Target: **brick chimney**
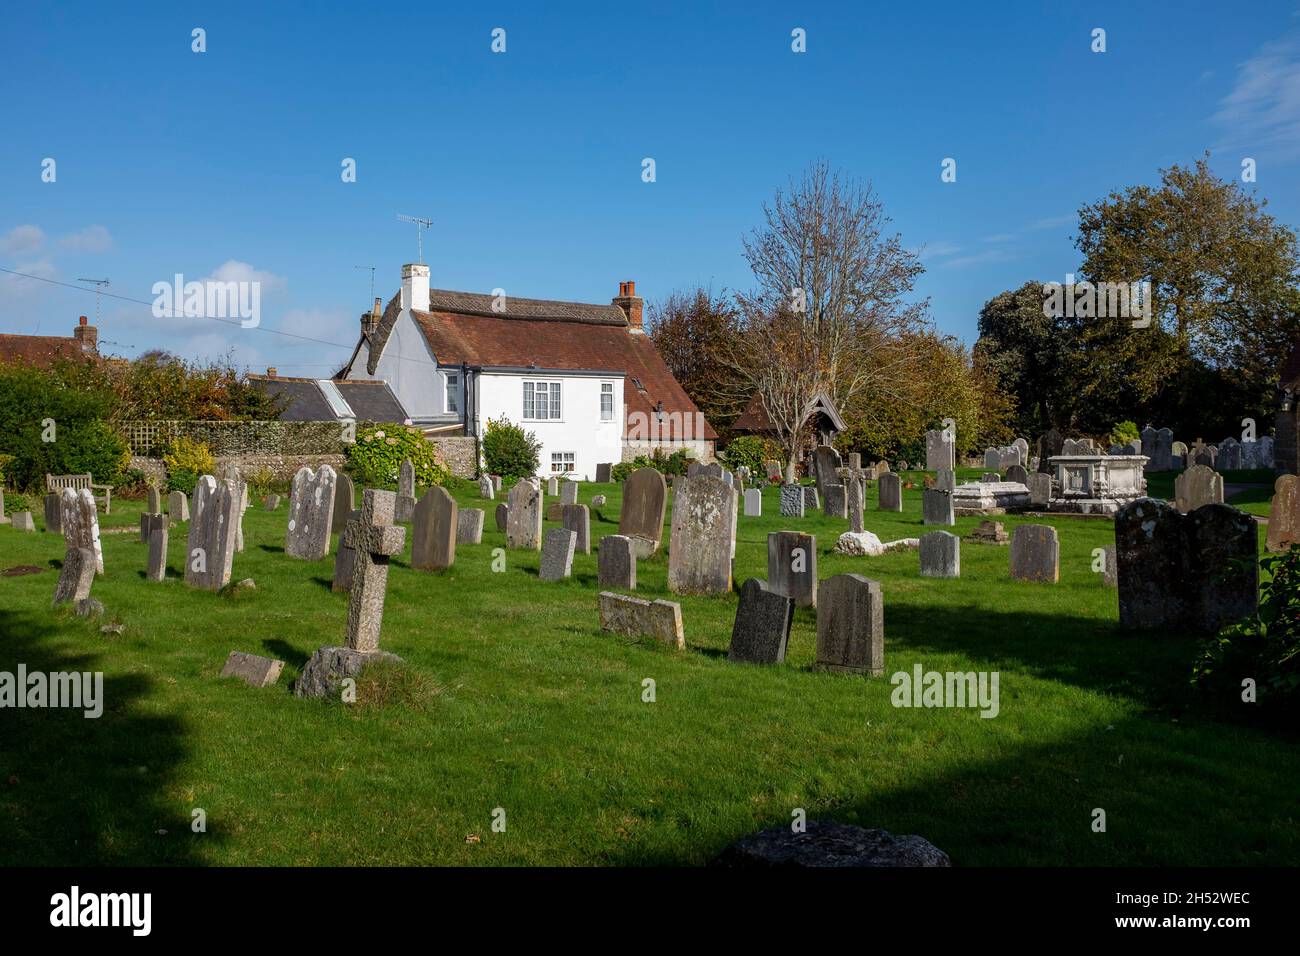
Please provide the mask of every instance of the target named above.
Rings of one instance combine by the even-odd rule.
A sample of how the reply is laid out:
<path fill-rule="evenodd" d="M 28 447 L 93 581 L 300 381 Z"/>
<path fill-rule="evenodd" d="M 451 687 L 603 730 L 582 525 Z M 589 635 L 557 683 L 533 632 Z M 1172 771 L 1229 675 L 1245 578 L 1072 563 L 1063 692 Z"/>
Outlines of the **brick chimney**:
<path fill-rule="evenodd" d="M 277 367 L 267 367 L 266 374 L 267 378 L 276 378 L 278 373 Z"/>
<path fill-rule="evenodd" d="M 80 345 L 84 352 L 97 352 L 97 326 L 89 325 L 87 316 L 79 316 L 79 324 L 74 328 L 73 337 Z"/>
<path fill-rule="evenodd" d="M 407 263 L 402 268 L 401 304 L 402 308 L 428 312 L 430 304 L 429 283 L 429 267 L 425 264 Z"/>
<path fill-rule="evenodd" d="M 624 281 L 619 283 L 619 295 L 612 300 L 614 305 L 622 309 L 628 320 L 630 334 L 644 334 L 642 325 L 643 305 L 643 299 L 636 295 L 635 281 Z"/>
<path fill-rule="evenodd" d="M 372 312 L 362 314 L 360 320 L 362 335 L 370 335 L 377 329 L 382 315 L 381 299 L 376 296 Z"/>

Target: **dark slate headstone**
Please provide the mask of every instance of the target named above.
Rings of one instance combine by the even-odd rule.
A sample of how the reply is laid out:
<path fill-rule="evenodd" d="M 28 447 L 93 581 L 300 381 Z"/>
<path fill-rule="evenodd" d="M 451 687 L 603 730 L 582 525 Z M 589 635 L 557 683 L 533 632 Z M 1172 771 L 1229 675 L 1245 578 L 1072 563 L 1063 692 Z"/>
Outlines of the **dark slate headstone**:
<path fill-rule="evenodd" d="M 612 471 L 613 463 L 598 463 L 596 469 L 596 476 L 595 481 L 599 483 L 607 483 L 612 481 Z"/>
<path fill-rule="evenodd" d="M 823 511 L 826 516 L 843 519 L 847 519 L 847 490 L 844 484 L 826 484 L 822 488 L 824 499 Z"/>
<path fill-rule="evenodd" d="M 413 510 L 411 567 L 420 570 L 445 570 L 454 564 L 459 524 L 458 519 L 458 504 L 445 488 L 434 486 L 428 489 Z"/>
<path fill-rule="evenodd" d="M 778 664 L 784 661 L 794 610 L 794 601 L 789 597 L 771 590 L 765 581 L 752 577 L 742 586 L 728 656 L 728 661 L 764 664 Z"/>
<path fill-rule="evenodd" d="M 943 525 L 950 526 L 955 524 L 953 493 L 937 489 L 924 489 L 923 494 L 923 525 Z"/>
<path fill-rule="evenodd" d="M 1025 466 L 1018 464 L 1012 464 L 1007 469 L 1005 481 L 1028 485 L 1029 474 Z"/>
<path fill-rule="evenodd" d="M 1022 525 L 1013 530 L 1010 551 L 1010 576 L 1014 579 L 1047 583 L 1056 583 L 1059 578 L 1059 543 L 1057 531 L 1054 527 L 1045 525 Z"/>
<path fill-rule="evenodd" d="M 880 510 L 902 512 L 902 482 L 899 474 L 887 473 L 880 476 L 878 483 L 878 506 Z"/>
<path fill-rule="evenodd" d="M 563 527 L 574 532 L 576 536 L 575 549 L 578 553 L 590 554 L 590 515 L 588 506 L 580 504 L 564 504 L 561 510 L 561 523 Z"/>
<path fill-rule="evenodd" d="M 934 531 L 921 536 L 919 545 L 920 571 L 922 577 L 949 578 L 960 578 L 960 538 L 953 534 L 943 531 Z"/>
<path fill-rule="evenodd" d="M 791 597 L 797 606 L 815 607 L 817 599 L 817 561 L 816 540 L 815 535 L 792 531 L 770 532 L 767 539 L 768 570 L 768 585 L 774 592 Z"/>
<path fill-rule="evenodd" d="M 883 599 L 879 583 L 857 574 L 839 574 L 821 582 L 818 595 L 816 667 L 823 670 L 860 673 L 876 676 L 884 674 Z"/>
<path fill-rule="evenodd" d="M 332 585 L 333 592 L 349 593 L 352 587 L 355 552 L 348 537 L 347 528 L 350 523 L 360 519 L 361 513 L 360 509 L 354 509 L 348 516 L 343 526 L 344 530 L 340 535 L 339 544 L 336 555 Z"/>
<path fill-rule="evenodd" d="M 51 493 L 44 496 L 44 518 L 45 532 L 62 534 L 62 500 L 59 494 Z"/>
<path fill-rule="evenodd" d="M 508 514 L 509 510 L 507 504 L 503 503 L 497 505 L 495 512 L 495 519 L 498 532 L 503 532 L 507 531 L 508 523 Z"/>
<path fill-rule="evenodd" d="M 608 535 L 600 540 L 598 547 L 598 584 L 603 587 L 613 587 L 631 590 L 636 588 L 636 554 L 631 538 L 623 535 Z"/>

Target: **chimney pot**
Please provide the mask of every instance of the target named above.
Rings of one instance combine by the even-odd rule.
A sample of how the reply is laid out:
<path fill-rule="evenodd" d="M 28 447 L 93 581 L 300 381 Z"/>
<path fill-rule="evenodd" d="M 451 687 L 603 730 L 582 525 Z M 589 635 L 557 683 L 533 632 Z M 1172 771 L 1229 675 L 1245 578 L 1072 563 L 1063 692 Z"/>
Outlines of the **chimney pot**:
<path fill-rule="evenodd" d="M 278 371 L 276 367 L 268 367 L 266 373 L 268 378 L 277 378 L 277 371 Z"/>
<path fill-rule="evenodd" d="M 88 317 L 84 315 L 79 317 L 79 326 L 86 326 L 88 323 Z"/>
<path fill-rule="evenodd" d="M 613 303 L 621 308 L 627 317 L 630 332 L 634 334 L 641 334 L 643 330 L 642 322 L 643 300 L 635 295 L 635 281 L 628 280 L 619 283 L 619 295 Z"/>

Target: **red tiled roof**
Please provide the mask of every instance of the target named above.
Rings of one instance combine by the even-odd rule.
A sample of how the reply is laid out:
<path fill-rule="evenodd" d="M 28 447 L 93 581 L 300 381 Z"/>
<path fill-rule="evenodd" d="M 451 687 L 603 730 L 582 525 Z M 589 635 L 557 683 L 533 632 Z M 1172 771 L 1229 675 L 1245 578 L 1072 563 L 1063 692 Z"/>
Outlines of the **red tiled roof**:
<path fill-rule="evenodd" d="M 774 430 L 761 399 L 760 394 L 756 391 L 744 410 L 732 425 L 732 429 L 737 432 L 766 433 Z"/>
<path fill-rule="evenodd" d="M 98 353 L 84 351 L 77 339 L 70 337 L 25 335 L 0 333 L 0 363 L 16 363 L 21 362 L 45 369 L 59 360 L 87 359 L 93 360 L 98 358 Z"/>

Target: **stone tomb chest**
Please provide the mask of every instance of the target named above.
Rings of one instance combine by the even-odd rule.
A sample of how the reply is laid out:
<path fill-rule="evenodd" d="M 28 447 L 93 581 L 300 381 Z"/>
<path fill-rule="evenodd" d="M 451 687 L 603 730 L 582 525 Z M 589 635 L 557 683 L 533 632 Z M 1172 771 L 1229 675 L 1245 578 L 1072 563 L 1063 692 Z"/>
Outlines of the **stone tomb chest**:
<path fill-rule="evenodd" d="M 1143 470 L 1148 458 L 1142 455 L 1106 455 L 1072 454 L 1051 457 L 1048 462 L 1054 478 L 1049 510 L 1090 514 L 1112 514 L 1129 502 L 1145 496 L 1147 488 Z"/>

